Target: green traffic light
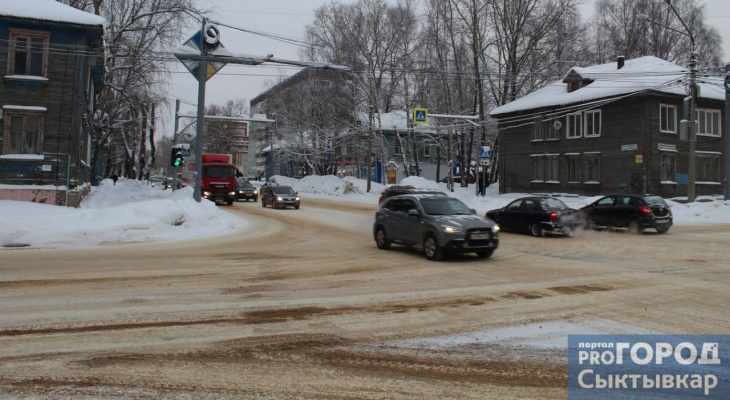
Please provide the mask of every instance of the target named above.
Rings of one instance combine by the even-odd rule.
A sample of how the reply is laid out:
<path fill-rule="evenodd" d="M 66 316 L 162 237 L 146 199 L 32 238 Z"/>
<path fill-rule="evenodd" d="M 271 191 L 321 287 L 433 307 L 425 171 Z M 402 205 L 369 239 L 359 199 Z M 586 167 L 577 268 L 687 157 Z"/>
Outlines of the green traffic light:
<path fill-rule="evenodd" d="M 181 165 L 181 161 L 180 159 L 176 159 L 174 162 L 174 166 L 179 166 Z"/>

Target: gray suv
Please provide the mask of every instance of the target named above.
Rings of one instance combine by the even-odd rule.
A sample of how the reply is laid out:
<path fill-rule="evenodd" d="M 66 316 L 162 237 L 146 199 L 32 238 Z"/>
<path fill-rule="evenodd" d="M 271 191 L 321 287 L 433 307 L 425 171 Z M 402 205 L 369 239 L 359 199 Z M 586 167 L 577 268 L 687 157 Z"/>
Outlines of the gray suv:
<path fill-rule="evenodd" d="M 478 215 L 461 201 L 450 197 L 413 194 L 392 197 L 386 200 L 376 212 L 373 233 L 377 247 L 381 249 L 389 249 L 392 243 L 422 248 L 428 260 L 440 260 L 445 253 L 475 253 L 481 258 L 488 258 L 498 246 L 499 242 L 498 234 L 499 226 L 489 219 Z"/>

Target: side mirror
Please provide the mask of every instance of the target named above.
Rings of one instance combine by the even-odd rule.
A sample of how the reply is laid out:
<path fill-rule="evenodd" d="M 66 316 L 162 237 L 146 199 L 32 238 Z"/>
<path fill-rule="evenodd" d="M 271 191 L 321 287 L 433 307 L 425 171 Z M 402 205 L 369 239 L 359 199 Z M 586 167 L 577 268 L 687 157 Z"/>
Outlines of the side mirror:
<path fill-rule="evenodd" d="M 420 213 L 417 209 L 411 208 L 413 209 L 409 209 L 407 213 L 408 213 L 409 216 L 419 216 L 420 214 Z"/>
<path fill-rule="evenodd" d="M 471 210 L 470 208 L 471 213 L 473 214 L 477 214 L 476 210 L 472 208 Z"/>

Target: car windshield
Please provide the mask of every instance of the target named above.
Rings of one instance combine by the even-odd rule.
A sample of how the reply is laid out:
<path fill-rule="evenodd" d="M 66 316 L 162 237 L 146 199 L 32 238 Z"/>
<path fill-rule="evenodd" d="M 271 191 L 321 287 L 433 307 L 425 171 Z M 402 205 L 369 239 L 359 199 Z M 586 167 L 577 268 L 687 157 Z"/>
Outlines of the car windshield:
<path fill-rule="evenodd" d="M 548 209 L 562 209 L 569 208 L 565 203 L 560 200 L 556 199 L 548 198 L 549 199 L 544 199 L 541 203 L 542 208 L 547 210 Z"/>
<path fill-rule="evenodd" d="M 251 183 L 245 181 L 243 182 L 239 182 L 237 183 L 237 187 L 240 189 L 252 189 L 253 187 Z"/>
<path fill-rule="evenodd" d="M 273 186 L 271 191 L 275 194 L 295 194 L 295 192 L 291 187 L 285 186 Z"/>
<path fill-rule="evenodd" d="M 662 198 L 658 196 L 645 196 L 647 197 L 643 197 L 643 201 L 649 206 L 656 205 L 667 206 L 667 205 L 663 198 Z"/>
<path fill-rule="evenodd" d="M 230 178 L 235 177 L 234 168 L 230 166 L 207 166 L 205 169 L 205 176 L 212 178 Z"/>
<path fill-rule="evenodd" d="M 425 213 L 431 215 L 467 215 L 472 214 L 471 210 L 462 202 L 456 199 L 447 197 L 443 198 L 427 198 L 420 200 Z"/>

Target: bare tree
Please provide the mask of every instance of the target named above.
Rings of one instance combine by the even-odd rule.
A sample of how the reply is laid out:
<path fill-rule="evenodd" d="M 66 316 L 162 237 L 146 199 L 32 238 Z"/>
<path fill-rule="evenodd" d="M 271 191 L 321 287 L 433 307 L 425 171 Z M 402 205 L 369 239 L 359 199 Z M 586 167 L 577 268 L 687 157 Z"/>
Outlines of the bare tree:
<path fill-rule="evenodd" d="M 671 3 L 681 17 L 681 21 L 666 3 L 647 0 L 599 0 L 596 5 L 596 46 L 603 49 L 603 58 L 593 61 L 598 62 L 605 62 L 607 56 L 613 59 L 618 56 L 633 58 L 645 55 L 651 55 L 677 63 L 687 63 L 691 52 L 691 40 L 687 35 L 691 32 L 695 41 L 695 52 L 700 55 L 699 62 L 703 68 L 712 68 L 721 65 L 720 36 L 717 30 L 705 24 L 705 8 L 694 0 Z M 656 23 L 639 20 L 636 16 L 643 13 Z"/>

